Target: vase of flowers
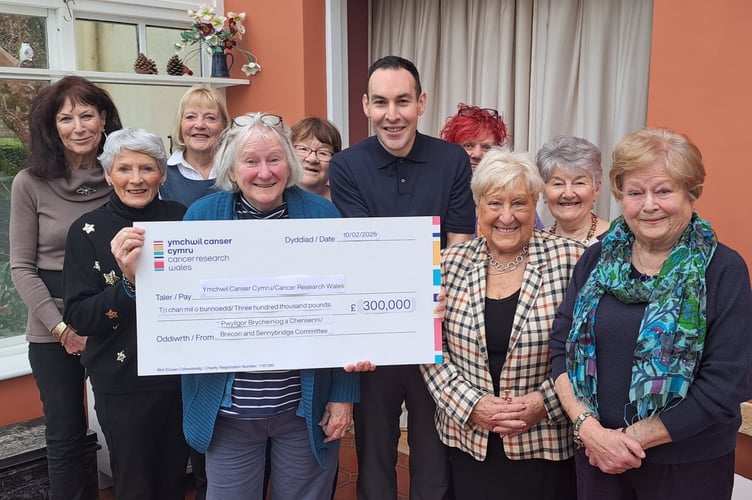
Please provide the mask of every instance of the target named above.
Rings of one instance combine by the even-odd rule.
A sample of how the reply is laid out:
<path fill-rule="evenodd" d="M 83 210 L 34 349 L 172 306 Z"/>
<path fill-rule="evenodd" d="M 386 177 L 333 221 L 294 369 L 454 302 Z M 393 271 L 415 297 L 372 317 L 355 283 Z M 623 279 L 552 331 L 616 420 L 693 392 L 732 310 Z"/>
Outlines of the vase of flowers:
<path fill-rule="evenodd" d="M 181 41 L 175 43 L 176 53 L 180 53 L 190 46 L 198 45 L 195 51 L 203 50 L 211 58 L 212 64 L 211 77 L 228 77 L 230 69 L 234 62 L 233 49 L 243 55 L 248 62 L 240 68 L 246 76 L 252 76 L 262 69 L 253 54 L 239 46 L 239 42 L 245 32 L 244 22 L 246 16 L 245 12 L 237 13 L 227 11 L 227 16 L 217 16 L 213 6 L 203 5 L 196 11 L 189 10 L 188 15 L 194 21 L 188 30 L 181 32 Z M 229 65 L 226 59 L 230 58 Z"/>

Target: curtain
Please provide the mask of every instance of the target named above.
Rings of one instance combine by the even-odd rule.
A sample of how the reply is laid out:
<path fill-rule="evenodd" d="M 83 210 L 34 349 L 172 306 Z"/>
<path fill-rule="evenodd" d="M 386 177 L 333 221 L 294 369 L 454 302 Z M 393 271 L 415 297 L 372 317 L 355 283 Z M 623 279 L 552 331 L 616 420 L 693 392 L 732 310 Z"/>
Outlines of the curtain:
<path fill-rule="evenodd" d="M 420 70 L 422 87 L 427 94 L 426 111 L 418 124 L 421 132 L 437 136 L 447 117 L 453 115 L 459 102 L 497 109 L 503 116 L 512 136 L 511 147 L 518 151 L 529 151 L 533 157 L 540 146 L 557 134 L 583 136 L 600 147 L 603 153 L 604 183 L 595 209 L 600 216 L 610 219 L 618 215 L 619 209 L 608 189 L 608 169 L 612 148 L 627 132 L 645 126 L 653 0 L 625 0 L 617 2 L 595 0 L 372 0 L 371 61 L 392 53 L 412 60 Z M 548 223 L 552 220 L 543 204 L 539 204 L 540 213 Z"/>

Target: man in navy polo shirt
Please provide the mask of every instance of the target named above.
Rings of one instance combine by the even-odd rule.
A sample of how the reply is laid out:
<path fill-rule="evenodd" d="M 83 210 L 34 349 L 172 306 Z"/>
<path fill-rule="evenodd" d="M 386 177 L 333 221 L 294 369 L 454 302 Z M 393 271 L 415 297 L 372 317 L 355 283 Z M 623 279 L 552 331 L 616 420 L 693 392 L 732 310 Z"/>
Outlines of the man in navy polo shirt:
<path fill-rule="evenodd" d="M 362 101 L 364 111 L 376 135 L 335 155 L 330 164 L 331 199 L 344 217 L 441 216 L 441 248 L 471 239 L 475 228 L 475 210 L 470 188 L 471 170 L 467 153 L 459 146 L 417 133 L 418 118 L 425 110 L 426 94 L 422 92 L 418 71 L 412 62 L 398 56 L 386 56 L 373 63 L 369 70 L 368 89 Z M 447 498 L 449 482 L 448 452 L 440 441 L 434 425 L 435 404 L 427 390 L 417 365 L 379 367 L 375 371 L 361 374 L 361 401 L 355 405 L 355 436 L 359 469 L 357 491 L 359 500 L 389 500 L 397 498 L 396 466 L 401 406 L 404 401 L 408 410 L 411 485 L 410 500 L 439 500 Z"/>

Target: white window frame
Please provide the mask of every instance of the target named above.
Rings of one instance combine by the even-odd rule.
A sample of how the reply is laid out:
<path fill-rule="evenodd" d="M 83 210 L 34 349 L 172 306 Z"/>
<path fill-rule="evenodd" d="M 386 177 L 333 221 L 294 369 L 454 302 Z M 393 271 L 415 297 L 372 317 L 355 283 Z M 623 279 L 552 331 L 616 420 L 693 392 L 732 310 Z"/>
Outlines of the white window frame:
<path fill-rule="evenodd" d="M 0 0 L 0 12 L 4 13 L 35 16 L 47 18 L 48 60 L 49 69 L 0 67 L 0 79 L 55 81 L 67 75 L 74 74 L 84 77 L 96 83 L 119 84 L 158 85 L 188 87 L 198 83 L 208 83 L 215 87 L 223 87 L 249 84 L 249 79 L 218 78 L 160 75 L 146 75 L 131 73 L 76 71 L 76 52 L 73 20 L 77 17 L 97 20 L 134 23 L 139 26 L 139 44 L 144 47 L 146 26 L 187 27 L 191 21 L 186 14 L 188 9 L 197 9 L 199 4 L 208 2 L 177 0 L 74 0 L 35 0 L 32 6 L 28 0 Z M 17 336 L 0 340 L 0 380 L 10 379 L 31 373 L 28 357 L 28 345 L 22 332 Z M 223 12 L 223 0 L 216 0 L 215 5 L 218 12 Z"/>
<path fill-rule="evenodd" d="M 189 87 L 198 83 L 208 83 L 215 87 L 223 87 L 249 84 L 249 79 L 221 78 L 209 78 L 205 76 L 142 75 L 136 73 L 77 71 L 74 29 L 73 19 L 78 17 L 102 21 L 124 22 L 138 25 L 139 46 L 145 46 L 146 26 L 160 26 L 186 29 L 190 21 L 186 13 L 189 8 L 198 9 L 198 3 L 181 0 L 77 0 L 69 0 L 67 5 L 64 0 L 38 0 L 33 8 L 20 0 L 0 0 L 0 12 L 47 17 L 48 49 L 49 69 L 0 67 L 0 79 L 47 80 L 53 82 L 67 75 L 74 74 L 84 77 L 96 83 L 119 84 L 141 84 Z M 217 0 L 217 12 L 223 12 L 223 0 Z"/>

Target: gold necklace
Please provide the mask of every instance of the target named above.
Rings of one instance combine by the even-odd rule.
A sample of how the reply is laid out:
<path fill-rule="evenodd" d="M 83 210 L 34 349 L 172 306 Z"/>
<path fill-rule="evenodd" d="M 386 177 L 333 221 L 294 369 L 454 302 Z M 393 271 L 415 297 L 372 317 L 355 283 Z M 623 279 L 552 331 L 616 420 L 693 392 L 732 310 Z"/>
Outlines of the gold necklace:
<path fill-rule="evenodd" d="M 591 212 L 591 224 L 585 239 L 579 240 L 586 246 L 588 246 L 592 238 L 594 237 L 597 226 L 598 220 L 597 216 Z M 558 221 L 555 221 L 549 230 L 552 234 L 556 234 L 556 230 L 558 226 Z M 571 239 L 577 239 L 576 237 Z"/>
<path fill-rule="evenodd" d="M 506 264 L 501 263 L 494 258 L 489 250 L 487 250 L 488 259 L 490 264 L 500 273 L 505 273 L 513 271 L 523 262 L 528 252 L 528 245 L 525 245 L 515 259 Z"/>

